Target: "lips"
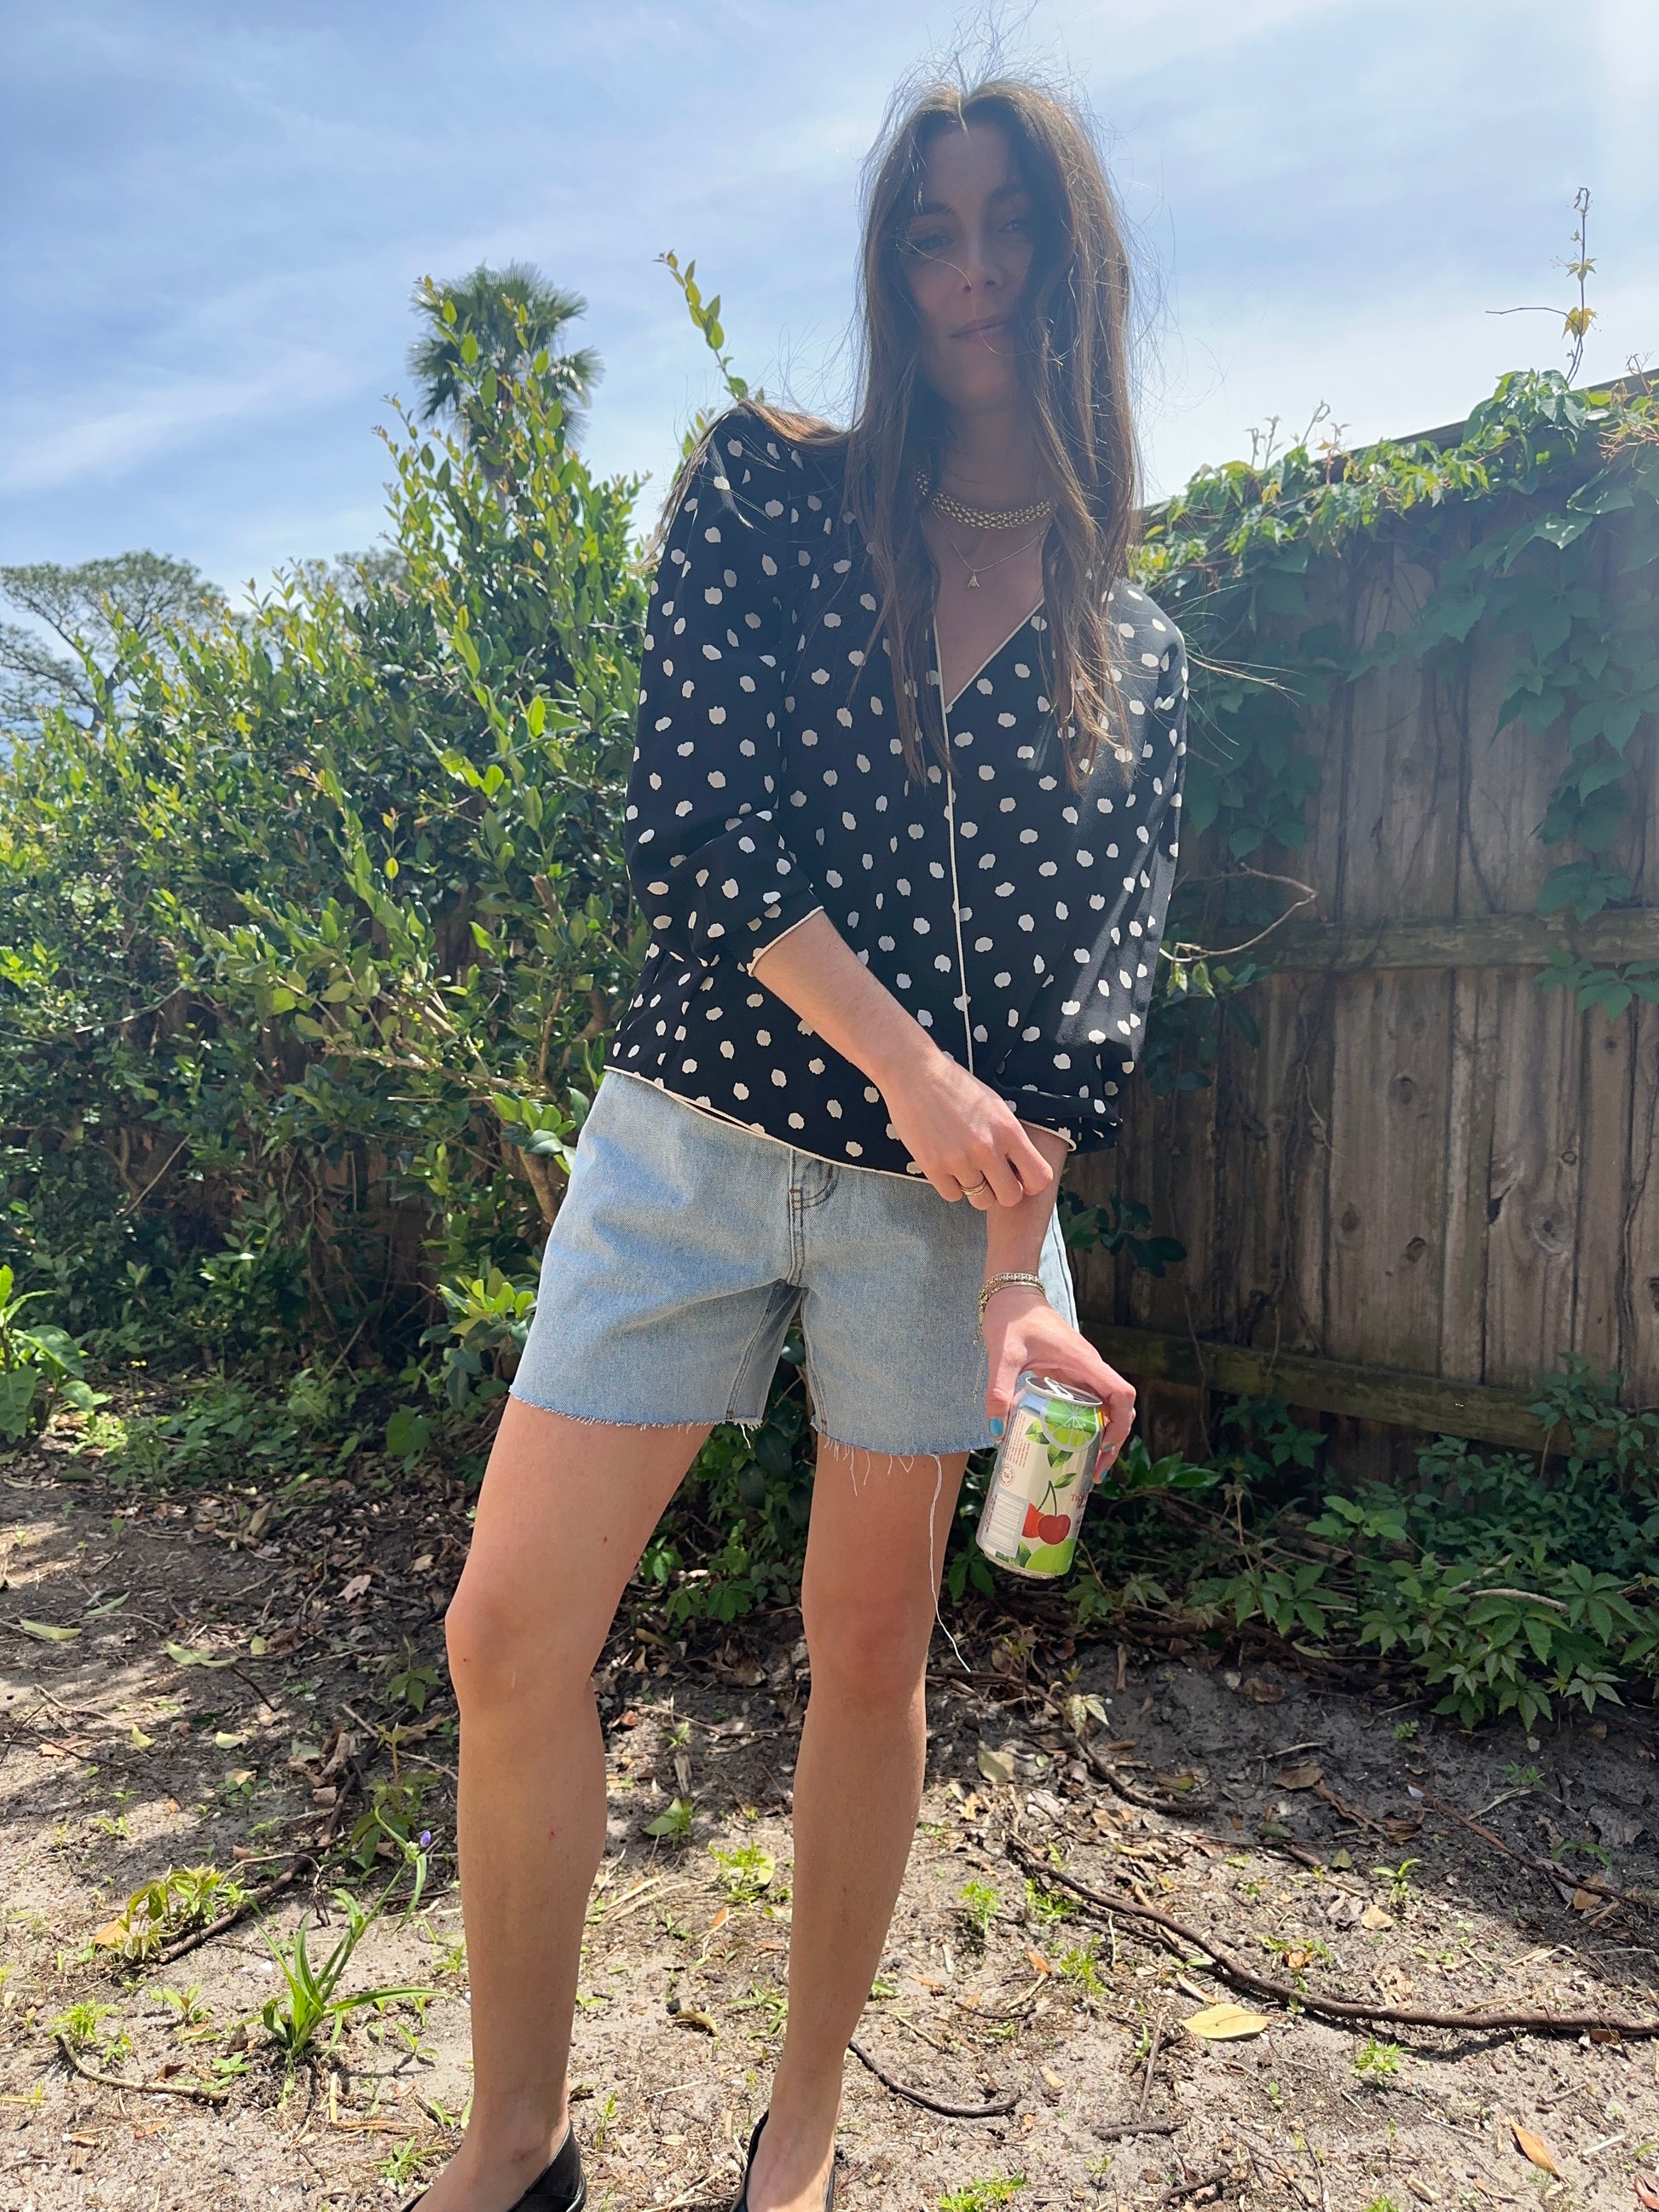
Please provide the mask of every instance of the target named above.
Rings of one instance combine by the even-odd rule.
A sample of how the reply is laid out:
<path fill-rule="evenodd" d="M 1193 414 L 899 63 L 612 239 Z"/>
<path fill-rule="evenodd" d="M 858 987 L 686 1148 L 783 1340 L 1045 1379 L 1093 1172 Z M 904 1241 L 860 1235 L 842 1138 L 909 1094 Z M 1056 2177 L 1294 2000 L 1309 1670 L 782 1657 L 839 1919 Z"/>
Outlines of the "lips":
<path fill-rule="evenodd" d="M 1009 319 L 1003 317 L 982 319 L 961 328 L 952 335 L 959 340 L 1004 331 L 1009 328 Z"/>

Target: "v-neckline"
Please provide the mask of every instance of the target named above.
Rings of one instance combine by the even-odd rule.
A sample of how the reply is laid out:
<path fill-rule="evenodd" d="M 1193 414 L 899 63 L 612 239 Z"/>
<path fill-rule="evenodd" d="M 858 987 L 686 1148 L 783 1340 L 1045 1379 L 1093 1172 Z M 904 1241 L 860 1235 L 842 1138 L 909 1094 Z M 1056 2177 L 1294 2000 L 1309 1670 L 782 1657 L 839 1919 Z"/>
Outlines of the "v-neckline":
<path fill-rule="evenodd" d="M 965 678 L 948 701 L 944 701 L 944 713 L 948 717 L 966 691 L 985 671 L 1042 612 L 1045 599 L 1040 598 L 1025 617 L 996 645 Z M 944 697 L 943 671 L 935 613 L 932 625 L 935 671 L 939 676 L 942 701 Z"/>

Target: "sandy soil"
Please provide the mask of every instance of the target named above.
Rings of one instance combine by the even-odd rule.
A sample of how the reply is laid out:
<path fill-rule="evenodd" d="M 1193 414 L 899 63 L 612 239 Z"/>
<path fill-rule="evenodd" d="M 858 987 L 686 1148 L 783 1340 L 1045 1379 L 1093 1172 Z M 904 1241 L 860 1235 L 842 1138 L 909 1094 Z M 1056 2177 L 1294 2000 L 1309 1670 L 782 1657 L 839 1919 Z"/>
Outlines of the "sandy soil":
<path fill-rule="evenodd" d="M 1204 2041 L 1185 2022 L 1239 1996 L 1198 1947 L 1034 1883 L 1014 1854 L 1024 1849 L 1103 1893 L 1152 1905 L 1271 1975 L 1322 1993 L 1425 2009 L 1533 2005 L 1628 2017 L 1657 2013 L 1654 1911 L 1582 1888 L 1583 1879 L 1659 1896 L 1653 1728 L 1646 1714 L 1468 1737 L 1410 1702 L 1399 1677 L 1320 1679 L 1297 1656 L 1071 1644 L 1059 1600 L 1016 1594 L 936 1640 L 929 1785 L 907 1884 L 859 2043 L 891 2081 L 945 2104 L 1012 2106 L 979 2121 L 929 2113 L 848 2057 L 839 2202 L 858 2208 L 1214 2205 L 1406 2212 L 1415 2205 L 1659 2206 L 1634 2178 L 1659 2152 L 1658 2043 L 1613 2037 L 1334 2025 L 1265 2001 L 1266 2029 L 1241 2041 Z M 0 1492 L 0 1786 L 6 1808 L 0 2007 L 0 2212 L 398 2205 L 450 2144 L 468 2093 L 465 1966 L 452 1859 L 454 1716 L 440 1674 L 418 1716 L 397 1673 L 441 1665 L 439 1619 L 465 1540 L 463 1500 L 434 1484 L 337 1490 L 250 1528 L 248 1497 L 133 1503 L 51 1446 L 9 1463 Z M 783 1614 L 677 1648 L 620 1632 L 600 1679 L 612 1778 L 610 1846 L 591 1910 L 576 2053 L 577 2116 L 595 2207 L 714 2212 L 727 2201 L 778 2044 L 789 1924 L 789 1785 L 807 1681 L 797 1616 Z M 264 1940 L 312 1923 L 314 1960 L 345 1928 L 336 1889 L 370 1899 L 395 1875 L 401 1887 L 351 1957 L 340 1993 L 395 1984 L 431 1992 L 356 2009 L 291 2066 L 260 2020 L 283 1981 Z M 202 1865 L 252 1885 L 292 1875 L 265 1906 L 180 1956 L 133 1964 L 94 1940 L 140 1886 Z M 359 1869 L 343 1847 L 376 1797 L 432 1833 L 431 1879 L 416 1912 L 397 1856 Z M 1077 1756 L 1064 1699 L 1099 1698 L 1091 1741 L 1111 1781 Z M 644 1833 L 677 1798 L 694 1808 L 683 1841 Z M 1520 1859 L 1452 1820 L 1444 1805 L 1473 1815 Z"/>

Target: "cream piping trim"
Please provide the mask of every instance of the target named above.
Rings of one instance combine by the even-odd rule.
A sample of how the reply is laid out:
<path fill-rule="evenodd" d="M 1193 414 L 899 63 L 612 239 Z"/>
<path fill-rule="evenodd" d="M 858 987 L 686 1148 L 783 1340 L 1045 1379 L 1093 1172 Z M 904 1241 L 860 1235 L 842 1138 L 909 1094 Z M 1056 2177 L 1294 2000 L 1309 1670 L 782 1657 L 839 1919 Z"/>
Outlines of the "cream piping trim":
<path fill-rule="evenodd" d="M 809 911 L 756 951 L 748 961 L 742 963 L 743 972 L 752 980 L 759 980 L 754 974 L 756 962 L 815 915 L 826 911 L 821 904 Z"/>
<path fill-rule="evenodd" d="M 985 670 L 1042 611 L 1045 599 L 1040 599 L 1029 613 L 991 651 L 979 665 L 965 679 L 944 708 L 946 715 L 951 711 L 968 689 Z M 933 624 L 935 669 L 939 679 L 942 703 L 944 700 L 943 672 L 937 637 L 936 615 Z"/>
<path fill-rule="evenodd" d="M 959 984 L 958 999 L 963 1017 L 967 1069 L 971 1077 L 975 1074 L 969 998 L 965 959 L 957 871 L 953 769 L 951 757 L 950 707 L 943 703 L 943 686 L 941 674 L 942 725 L 946 752 L 945 766 L 947 833 L 950 855 L 954 926 Z M 939 659 L 936 617 L 933 627 L 933 647 L 936 667 Z"/>

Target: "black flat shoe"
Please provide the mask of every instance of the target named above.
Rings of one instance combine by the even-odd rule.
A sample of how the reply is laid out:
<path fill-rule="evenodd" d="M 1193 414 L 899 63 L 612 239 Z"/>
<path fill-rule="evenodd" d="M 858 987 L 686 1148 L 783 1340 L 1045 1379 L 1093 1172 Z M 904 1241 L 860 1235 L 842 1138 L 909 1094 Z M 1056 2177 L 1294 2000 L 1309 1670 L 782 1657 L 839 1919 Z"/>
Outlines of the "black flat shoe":
<path fill-rule="evenodd" d="M 752 2130 L 748 2147 L 742 2184 L 730 2212 L 750 2212 L 748 2192 L 757 2145 L 769 2115 L 763 2112 Z M 835 2168 L 833 2157 L 823 2203 L 823 2212 L 833 2212 L 835 2199 Z"/>
<path fill-rule="evenodd" d="M 587 2196 L 574 2126 L 569 2126 L 553 2160 L 514 2202 L 508 2212 L 582 2212 Z M 404 2205 L 404 2212 L 415 2212 L 424 2201 L 424 2191 Z"/>

